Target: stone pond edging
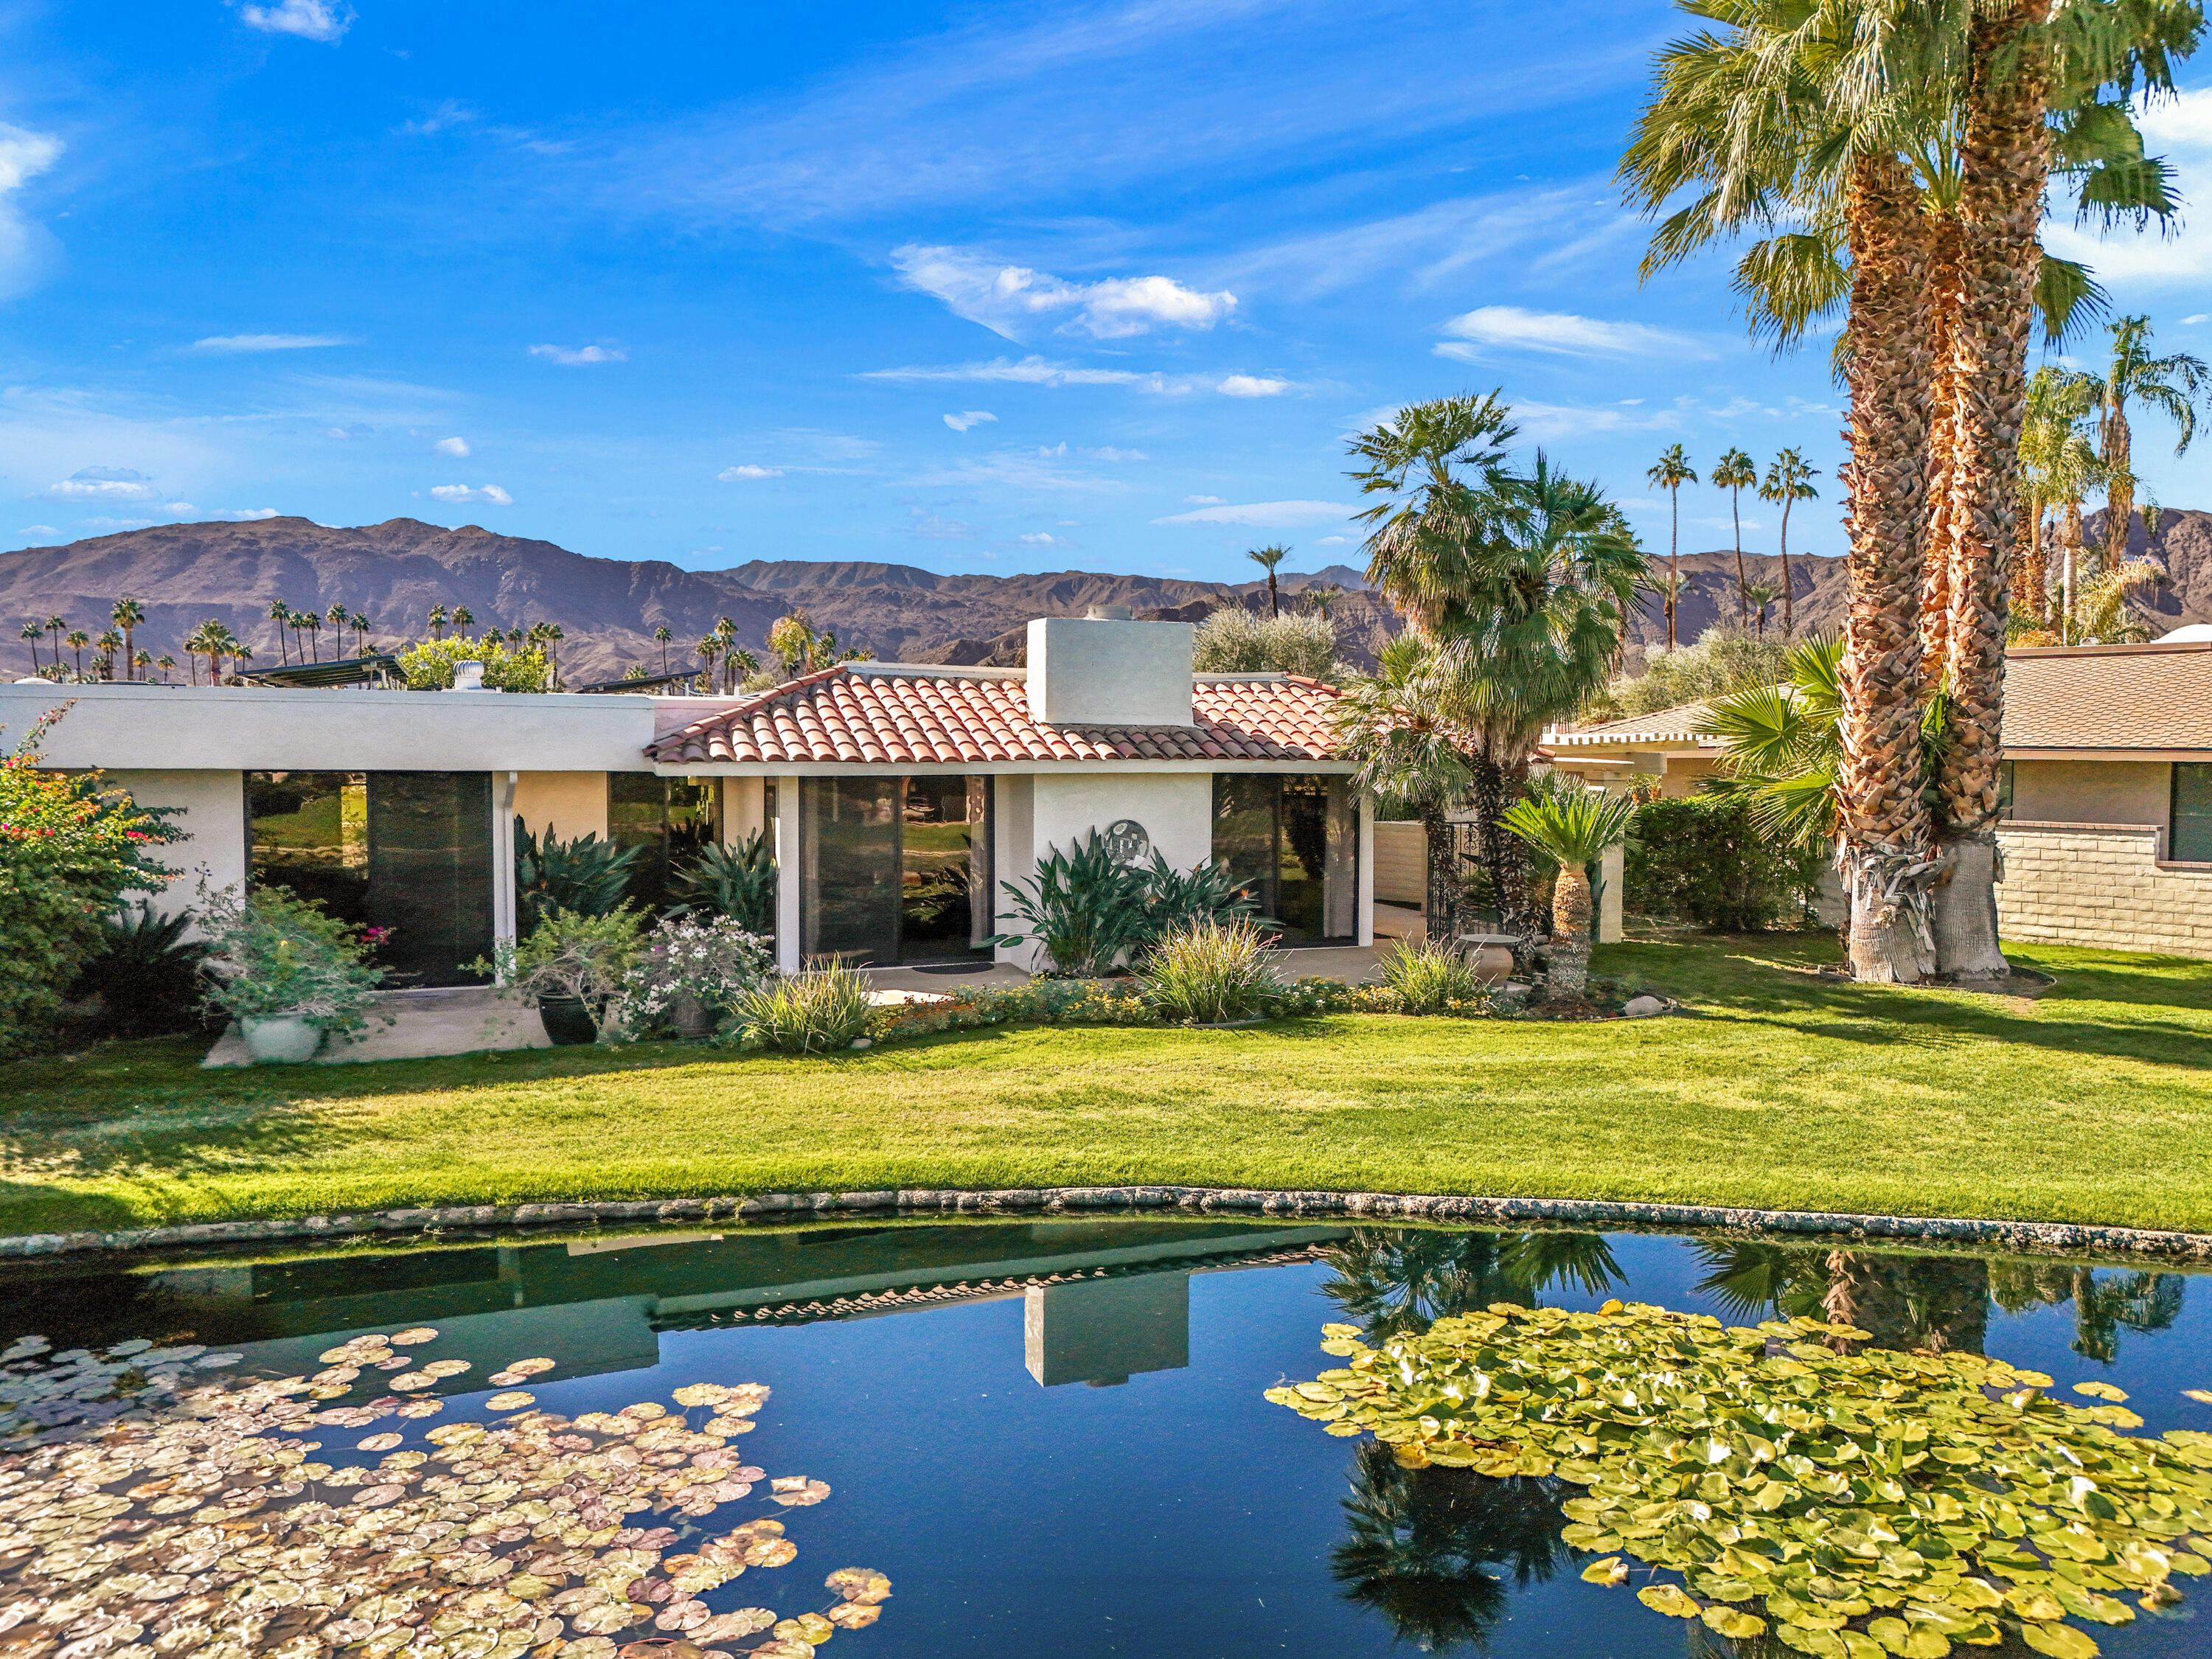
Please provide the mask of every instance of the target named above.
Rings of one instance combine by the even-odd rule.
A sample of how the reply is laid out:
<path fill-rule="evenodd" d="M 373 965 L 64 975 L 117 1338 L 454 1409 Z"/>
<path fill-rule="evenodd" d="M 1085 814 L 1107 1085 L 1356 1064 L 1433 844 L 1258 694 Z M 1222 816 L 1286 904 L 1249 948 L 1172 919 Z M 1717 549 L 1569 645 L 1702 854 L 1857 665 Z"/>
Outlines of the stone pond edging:
<path fill-rule="evenodd" d="M 1789 1212 L 1633 1201 L 1392 1194 L 1144 1185 L 981 1190 L 922 1189 L 407 1208 L 362 1212 L 0 1237 L 0 1260 L 223 1244 L 331 1239 L 486 1227 L 785 1219 L 842 1214 L 975 1214 L 1148 1210 L 1500 1224 L 1532 1223 L 1721 1230 L 1760 1234 L 1974 1246 L 2033 1252 L 2099 1252 L 2127 1257 L 2212 1261 L 2212 1236 L 2081 1224 Z"/>

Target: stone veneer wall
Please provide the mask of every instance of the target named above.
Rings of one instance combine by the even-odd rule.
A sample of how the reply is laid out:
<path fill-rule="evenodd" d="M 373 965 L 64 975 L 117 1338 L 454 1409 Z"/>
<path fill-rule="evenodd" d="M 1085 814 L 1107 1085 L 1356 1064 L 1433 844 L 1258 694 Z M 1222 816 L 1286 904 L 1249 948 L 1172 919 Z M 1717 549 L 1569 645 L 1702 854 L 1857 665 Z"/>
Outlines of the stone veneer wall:
<path fill-rule="evenodd" d="M 2004 858 L 2004 879 L 1997 889 L 2001 931 L 2008 939 L 2212 957 L 2212 865 L 2161 863 L 2164 830 L 2157 826 L 2014 821 L 1998 830 Z"/>

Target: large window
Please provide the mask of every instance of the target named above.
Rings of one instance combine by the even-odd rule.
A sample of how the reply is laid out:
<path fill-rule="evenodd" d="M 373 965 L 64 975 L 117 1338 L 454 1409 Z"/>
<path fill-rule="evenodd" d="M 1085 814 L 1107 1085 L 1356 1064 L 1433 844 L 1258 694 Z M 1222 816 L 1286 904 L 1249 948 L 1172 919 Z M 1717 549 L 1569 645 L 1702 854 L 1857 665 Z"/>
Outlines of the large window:
<path fill-rule="evenodd" d="M 373 957 L 391 989 L 483 983 L 483 975 L 465 971 L 460 964 L 489 956 L 493 943 L 491 796 L 489 774 L 419 772 L 263 772 L 246 775 L 251 884 L 283 887 L 349 922 L 392 930 Z"/>
<path fill-rule="evenodd" d="M 2183 763 L 2172 765 L 2171 812 L 2167 858 L 2177 862 L 2212 862 L 2212 763 Z"/>
<path fill-rule="evenodd" d="M 1237 880 L 1250 884 L 1263 915 L 1279 923 L 1285 939 L 1296 943 L 1353 937 L 1357 929 L 1358 800 L 1346 779 L 1330 775 L 1217 775 L 1213 785 L 1213 853 Z"/>
<path fill-rule="evenodd" d="M 955 775 L 923 778 L 819 778 L 802 781 L 803 951 L 807 957 L 839 956 L 857 963 L 945 963 L 969 959 L 989 933 L 988 779 Z"/>
<path fill-rule="evenodd" d="M 609 839 L 617 846 L 638 848 L 640 855 L 633 865 L 628 894 L 642 909 L 657 910 L 671 902 L 670 890 L 673 876 L 719 834 L 719 780 L 661 777 L 647 773 L 609 773 Z"/>

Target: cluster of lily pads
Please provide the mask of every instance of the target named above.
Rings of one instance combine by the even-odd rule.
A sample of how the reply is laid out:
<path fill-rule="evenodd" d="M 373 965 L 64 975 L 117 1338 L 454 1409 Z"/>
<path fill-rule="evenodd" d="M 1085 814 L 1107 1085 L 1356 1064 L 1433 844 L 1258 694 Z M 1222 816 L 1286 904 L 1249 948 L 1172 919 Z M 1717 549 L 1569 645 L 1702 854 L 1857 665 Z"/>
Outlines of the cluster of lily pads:
<path fill-rule="evenodd" d="M 1862 1349 L 1867 1332 L 1803 1317 L 1731 1328 L 1710 1317 L 1610 1300 L 1595 1313 L 1499 1304 L 1368 1347 L 1351 1324 L 1324 1325 L 1322 1350 L 1347 1364 L 1266 1395 L 1346 1437 L 1373 1433 L 1404 1466 L 1468 1468 L 1490 1476 L 1551 1475 L 1588 1489 L 1565 1505 L 1566 1543 L 1600 1554 L 1582 1576 L 1602 1585 L 1627 1582 L 1632 1560 L 1650 1570 L 1642 1602 L 1735 1639 L 1758 1638 L 1826 1659 L 1941 1659 L 1955 1643 L 1992 1646 L 2014 1636 L 2038 1654 L 2088 1659 L 2100 1650 L 2077 1620 L 2116 1626 L 2179 1603 L 2173 1575 L 2205 1575 L 2212 1547 L 2212 1434 L 2176 1430 L 2150 1439 L 2121 1391 L 2100 1382 L 2075 1385 L 2094 1407 L 2051 1399 L 2052 1378 L 1976 1354 Z"/>
<path fill-rule="evenodd" d="M 526 1391 L 497 1393 L 484 1403 L 501 1419 L 438 1425 L 416 1449 L 390 1429 L 353 1438 L 383 1420 L 436 1417 L 447 1402 L 420 1392 L 470 1369 L 462 1360 L 415 1361 L 403 1351 L 434 1341 L 433 1328 L 353 1339 L 321 1354 L 324 1371 L 274 1379 L 225 1374 L 242 1356 L 143 1341 L 57 1353 L 35 1336 L 0 1352 L 0 1651 L 12 1659 L 247 1659 L 247 1656 L 424 1659 L 806 1659 L 834 1634 L 875 1623 L 891 1583 L 872 1568 L 839 1568 L 823 1582 L 828 1601 L 790 1617 L 761 1606 L 715 1611 L 703 1598 L 750 1571 L 788 1565 L 799 1553 L 782 1522 L 763 1515 L 729 1527 L 724 1508 L 756 1492 L 784 1511 L 819 1504 L 831 1488 L 802 1475 L 769 1478 L 727 1443 L 755 1428 L 766 1385 L 693 1383 L 673 1391 L 674 1410 L 652 1401 L 570 1419 L 538 1409 Z M 333 1407 L 370 1368 L 395 1371 L 378 1398 Z M 550 1358 L 514 1360 L 488 1380 L 507 1385 L 555 1367 Z"/>

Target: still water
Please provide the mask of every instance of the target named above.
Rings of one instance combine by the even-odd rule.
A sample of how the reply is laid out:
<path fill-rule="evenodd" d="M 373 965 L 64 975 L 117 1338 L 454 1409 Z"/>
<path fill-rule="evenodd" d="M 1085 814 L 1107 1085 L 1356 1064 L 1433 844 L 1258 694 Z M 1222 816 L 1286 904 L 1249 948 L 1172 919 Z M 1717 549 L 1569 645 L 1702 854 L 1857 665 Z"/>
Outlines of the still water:
<path fill-rule="evenodd" d="M 2069 1385 L 2102 1380 L 2125 1390 L 2147 1435 L 2211 1425 L 2212 1325 L 2202 1279 L 2063 1261 L 1848 1252 L 1669 1237 L 1316 1226 L 1195 1219 L 928 1224 L 447 1242 L 406 1250 L 19 1269 L 0 1281 L 0 1335 L 17 1414 L 0 1425 L 0 1649 L 9 1659 L 191 1653 L 573 1654 L 805 1651 L 796 1626 L 728 1635 L 732 1609 L 832 1613 L 836 1650 L 854 1659 L 1381 1655 L 1399 1650 L 1571 1659 L 1753 1651 L 1578 1577 L 1589 1556 L 1561 1542 L 1563 1483 L 1398 1467 L 1373 1441 L 1331 1437 L 1261 1395 L 1336 1364 L 1316 1347 L 1325 1322 L 1353 1323 L 1371 1340 L 1498 1302 L 1588 1310 L 1615 1297 L 1741 1324 L 1798 1314 L 1850 1319 L 1883 1346 L 1984 1352 Z M 292 1382 L 284 1420 L 239 1419 L 219 1474 L 173 1480 L 181 1451 L 76 1471 L 94 1519 L 40 1507 L 21 1472 L 103 1434 L 100 1353 L 135 1340 L 159 1387 L 138 1403 L 158 1423 L 195 1389 L 324 1376 L 316 1399 Z M 511 1494 L 431 1513 L 458 1425 L 515 1421 L 525 1431 L 502 1455 L 524 1469 L 569 1471 L 568 1514 L 507 1512 L 510 1528 L 470 1547 L 468 1522 Z M 2212 1655 L 2211 1579 L 2192 1579 L 2186 1603 L 2094 1635 L 2108 1656 Z M 304 1504 L 349 1566 L 320 1586 L 307 1555 L 251 1550 L 270 1515 Z M 654 1462 L 707 1467 L 677 1498 L 593 1509 L 591 1468 L 652 1474 Z M 631 1625 L 590 1617 L 592 1549 L 636 1549 Z M 193 1624 L 175 1610 L 291 1575 L 241 1643 L 218 1609 Z M 732 1530 L 763 1516 L 781 1524 L 798 1558 L 689 1592 L 770 1534 Z M 359 1601 L 381 1571 L 436 1587 L 410 1627 Z M 69 1527 L 68 1548 L 139 1549 L 138 1559 L 49 1554 L 75 1572 L 40 1579 L 40 1556 Z M 849 1565 L 890 1580 L 877 1622 L 866 1594 L 823 1582 Z M 466 1611 L 447 1577 L 469 1547 L 483 1586 Z M 32 1401 L 25 1382 L 75 1366 L 82 1386 Z M 148 1580 L 133 1605 L 96 1587 L 123 1571 Z M 565 1519 L 584 1554 L 565 1559 L 542 1539 Z M 593 1417 L 651 1401 L 672 1415 L 648 1420 Z M 481 1553 L 495 1546 L 524 1553 L 518 1571 Z"/>

